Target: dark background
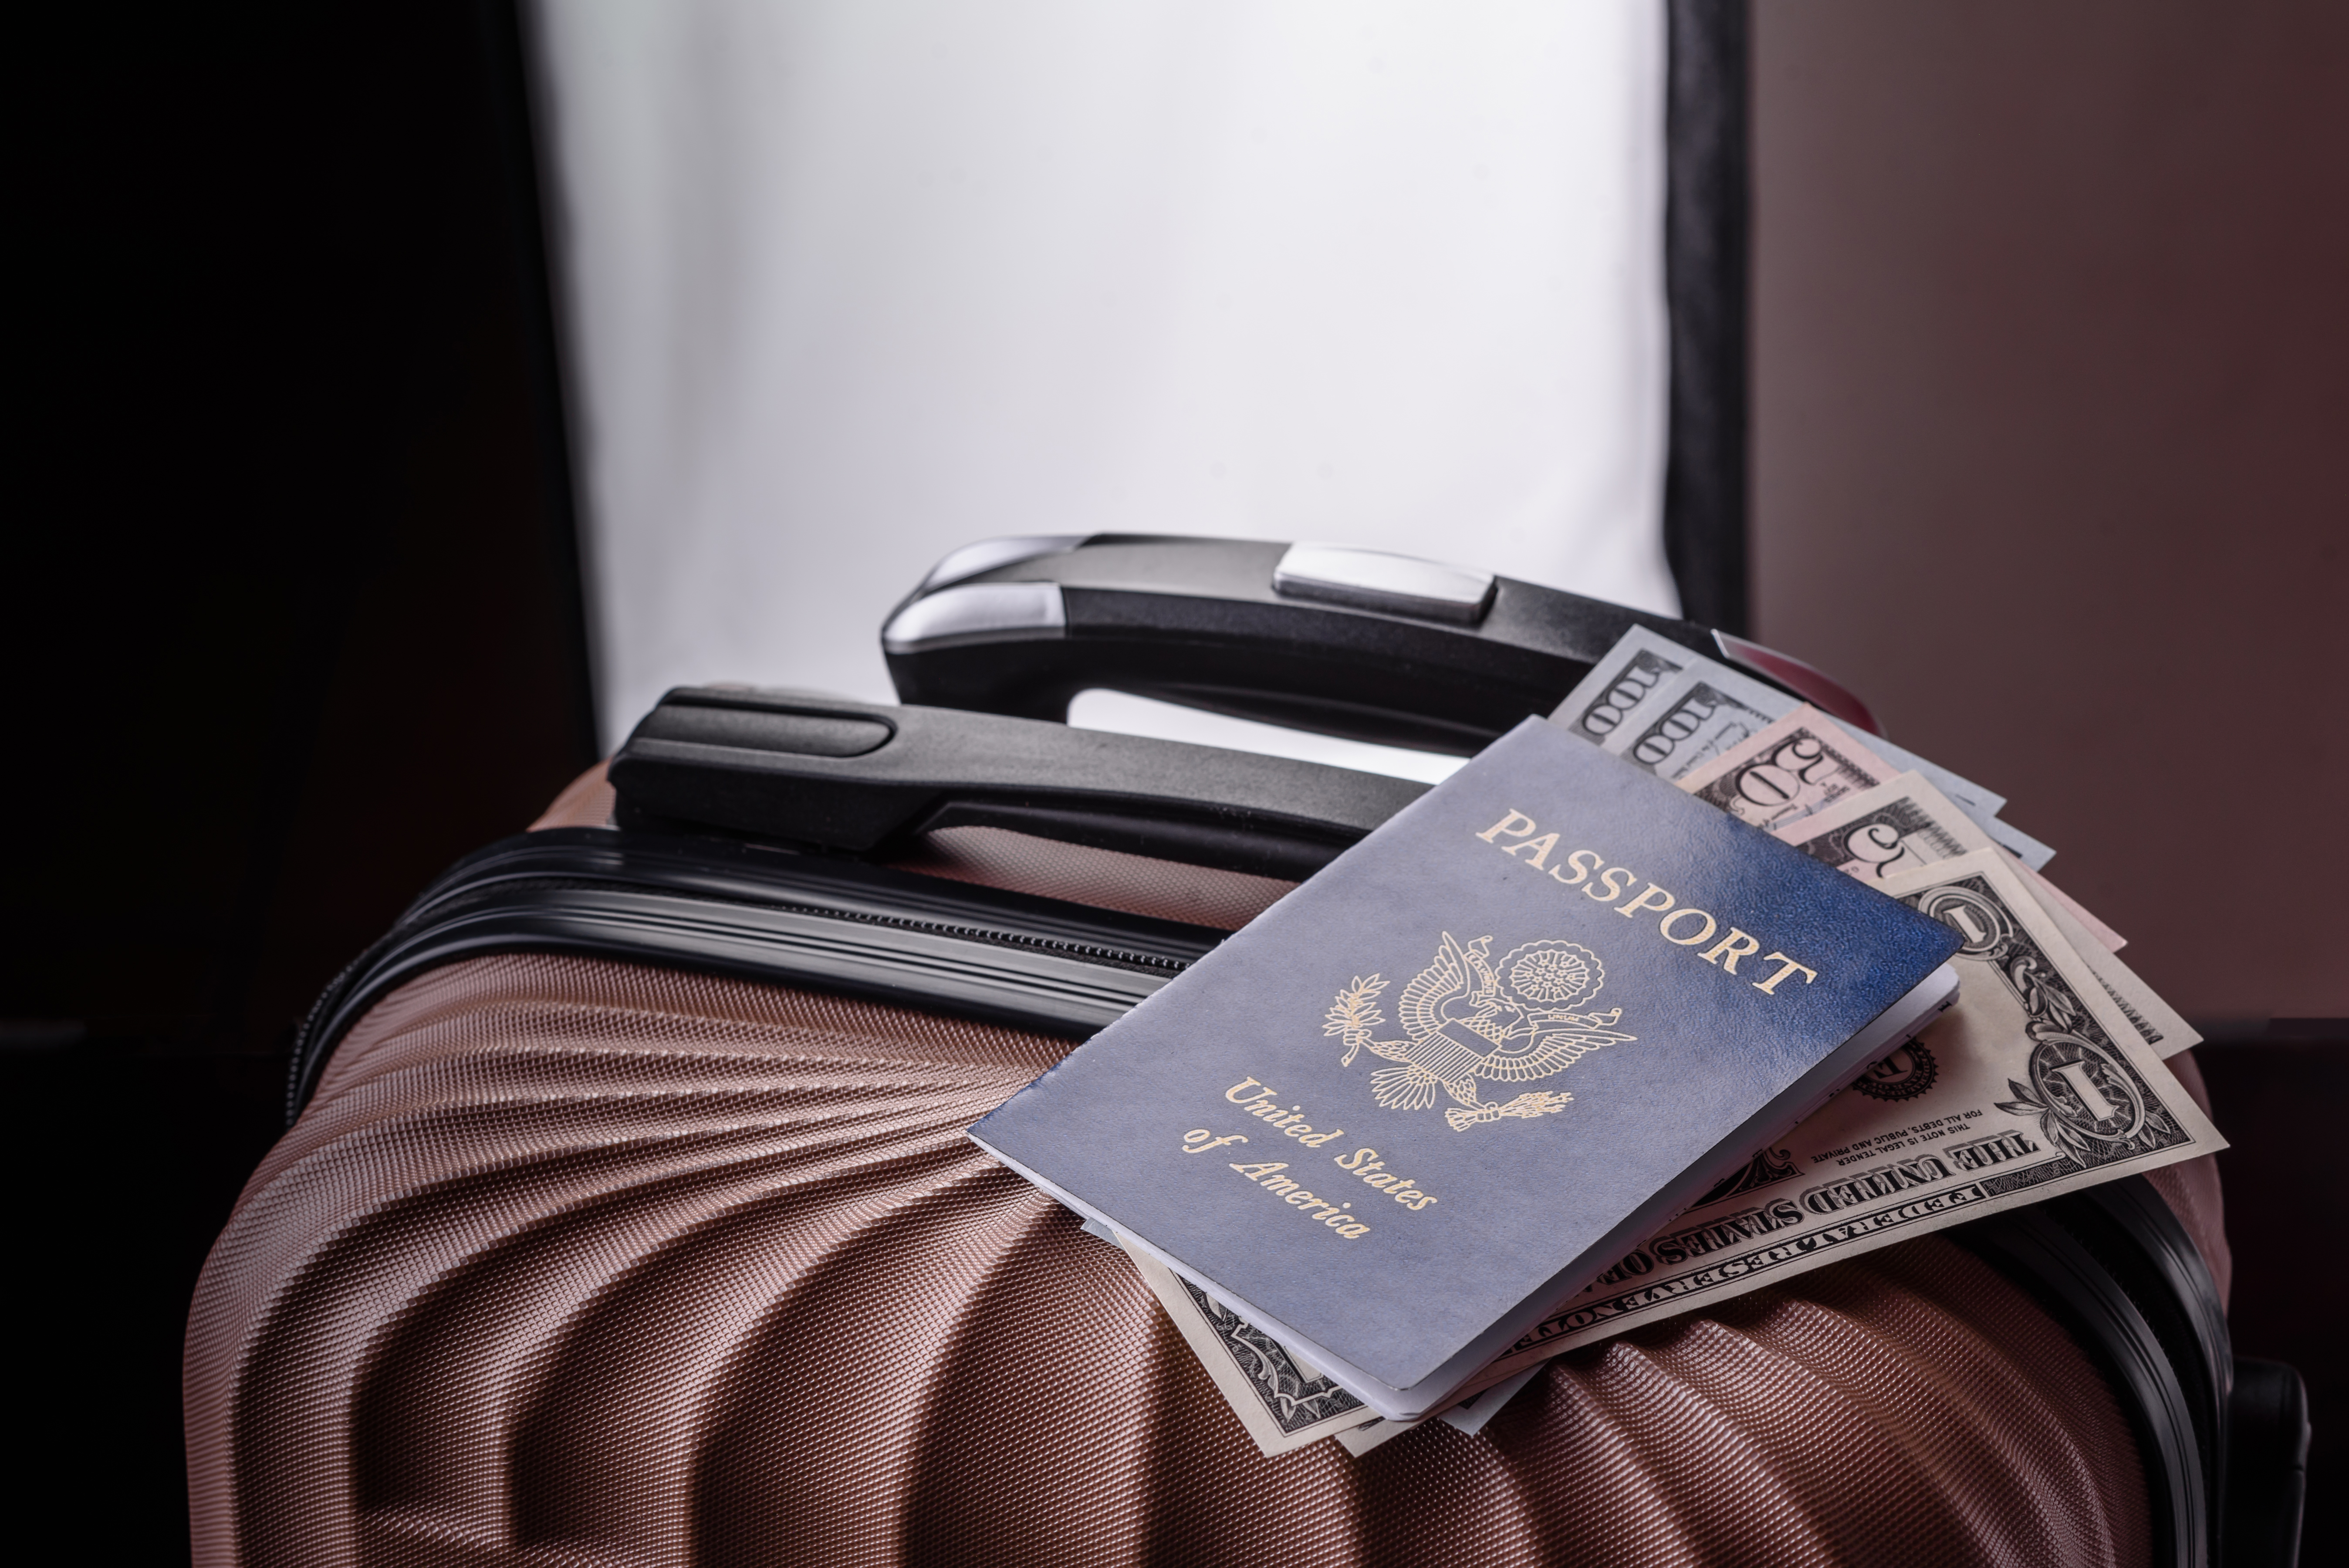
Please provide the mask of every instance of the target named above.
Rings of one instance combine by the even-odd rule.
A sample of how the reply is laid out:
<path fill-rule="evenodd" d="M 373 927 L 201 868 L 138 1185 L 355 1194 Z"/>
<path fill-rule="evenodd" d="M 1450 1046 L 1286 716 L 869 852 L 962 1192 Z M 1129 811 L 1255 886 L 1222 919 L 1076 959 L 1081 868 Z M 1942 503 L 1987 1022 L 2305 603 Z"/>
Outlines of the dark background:
<path fill-rule="evenodd" d="M 501 9 L 452 0 L 390 4 L 47 6 L 11 40 L 16 274 L 6 626 L 8 847 L 0 911 L 0 1084 L 10 1124 L 5 1188 L 36 1262 L 12 1279 L 16 1517 L 71 1530 L 78 1558 L 184 1563 L 188 1552 L 179 1408 L 180 1337 L 196 1273 L 245 1177 L 282 1129 L 284 1052 L 309 1000 L 450 860 L 525 823 L 594 754 L 559 494 L 541 458 L 545 388 L 535 385 L 533 305 L 492 79 Z"/>
<path fill-rule="evenodd" d="M 2303 1562 L 2349 1562 L 2349 1183 L 2337 1151 L 2349 1096 L 2349 813 L 2333 810 L 2349 748 L 2349 5 L 2321 0 L 1761 0 L 1754 9 L 1754 634 L 1848 681 L 1902 743 L 2012 796 L 2005 817 L 2061 849 L 2049 874 L 2132 940 L 2123 957 L 2215 1041 L 2196 1050 L 2230 1150 L 2220 1156 L 2237 1269 L 2230 1320 L 2238 1353 L 2296 1364 L 2310 1381 L 2314 1429 Z"/>
<path fill-rule="evenodd" d="M 1850 682 L 1906 746 L 2011 795 L 2008 819 L 2061 849 L 2050 874 L 2132 940 L 2127 959 L 2189 1019 L 2349 1015 L 2349 911 L 2335 888 L 2349 858 L 2349 818 L 2294 787 L 2349 768 L 2349 5 L 2324 0 L 1764 0 L 1755 12 L 1755 585 L 1756 634 Z M 2182 831 L 2217 851 L 2206 870 L 2180 860 Z"/>
<path fill-rule="evenodd" d="M 283 1052 L 307 1002 L 442 864 L 523 823 L 595 754 L 541 276 L 498 82 L 513 68 L 508 13 L 465 0 L 394 5 L 56 7 L 17 33 L 7 99 L 18 211 L 6 649 L 10 843 L 0 916 L 0 1064 L 15 1218 L 36 1260 L 15 1292 L 17 1432 L 33 1439 L 21 1517 L 73 1518 L 109 1560 L 185 1559 L 177 1374 L 182 1315 L 205 1250 L 281 1120 Z M 2311 0 L 1768 0 L 1756 14 L 1755 616 L 1760 634 L 1847 678 L 1909 743 L 2014 795 L 2013 820 L 2064 847 L 2054 874 L 2136 941 L 2128 957 L 2193 1016 L 2230 1021 L 2201 1057 L 2225 1130 L 2239 1351 L 2292 1361 L 2311 1375 L 2319 1430 L 2309 1561 L 2342 1544 L 2323 1489 L 2344 1449 L 2326 1423 L 2349 1402 L 2338 1328 L 2349 1285 L 2309 1256 L 2349 1237 L 2331 1120 L 2349 1100 L 2349 1045 L 2334 1026 L 2263 1021 L 2345 1013 L 2341 818 L 2279 808 L 2340 767 L 2349 507 L 2349 11 Z"/>

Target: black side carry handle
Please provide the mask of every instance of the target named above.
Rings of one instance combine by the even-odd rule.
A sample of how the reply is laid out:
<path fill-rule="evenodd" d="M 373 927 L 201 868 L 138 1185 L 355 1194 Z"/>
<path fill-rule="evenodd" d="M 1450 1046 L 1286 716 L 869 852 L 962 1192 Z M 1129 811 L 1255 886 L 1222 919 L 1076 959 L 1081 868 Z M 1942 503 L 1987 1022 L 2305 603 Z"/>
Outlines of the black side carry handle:
<path fill-rule="evenodd" d="M 823 851 L 874 858 L 931 829 L 978 824 L 1167 860 L 1292 879 L 1307 877 L 1427 789 L 1416 782 L 1282 758 L 1069 727 L 1065 725 L 934 707 L 873 706 L 807 692 L 680 687 L 667 694 L 614 757 L 610 768 L 622 827 L 717 830 Z"/>
<path fill-rule="evenodd" d="M 1077 693 L 1100 686 L 1344 738 L 1471 755 L 1531 713 L 1548 714 L 1624 632 L 1636 624 L 1751 672 L 1871 731 L 1876 724 L 1855 696 L 1800 661 L 1697 624 L 1465 568 L 1347 547 L 1182 537 L 1102 534 L 988 540 L 951 553 L 887 619 L 883 647 L 898 696 L 908 703 L 1061 720 Z"/>

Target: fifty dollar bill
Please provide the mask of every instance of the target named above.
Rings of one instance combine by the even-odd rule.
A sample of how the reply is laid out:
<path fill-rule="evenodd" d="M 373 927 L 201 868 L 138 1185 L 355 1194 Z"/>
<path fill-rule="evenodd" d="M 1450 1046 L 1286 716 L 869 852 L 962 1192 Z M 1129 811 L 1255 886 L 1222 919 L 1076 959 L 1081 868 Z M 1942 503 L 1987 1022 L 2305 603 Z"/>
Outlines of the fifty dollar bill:
<path fill-rule="evenodd" d="M 1815 851 L 1815 856 L 1857 874 L 1885 875 L 1994 842 L 1988 831 L 1915 769 L 1902 773 L 1826 715 L 1806 704 L 1675 780 L 1681 789 L 1733 815 L 1800 845 L 1809 843 L 1811 835 L 1793 836 L 1793 824 L 1813 819 L 1852 824 L 1853 831 L 1836 840 L 1834 852 Z M 2042 902 L 2093 934 L 2093 941 L 2107 953 L 2117 952 L 2127 941 L 2019 858 L 2029 883 Z M 1902 777 L 1918 782 L 1899 798 L 1870 796 L 1868 818 L 1847 804 L 1851 796 L 1887 789 Z"/>
<path fill-rule="evenodd" d="M 1806 703 L 1676 780 L 1682 789 L 1752 825 L 1772 830 L 1807 817 L 1845 798 L 1872 789 L 1899 772 L 1866 744 Z"/>

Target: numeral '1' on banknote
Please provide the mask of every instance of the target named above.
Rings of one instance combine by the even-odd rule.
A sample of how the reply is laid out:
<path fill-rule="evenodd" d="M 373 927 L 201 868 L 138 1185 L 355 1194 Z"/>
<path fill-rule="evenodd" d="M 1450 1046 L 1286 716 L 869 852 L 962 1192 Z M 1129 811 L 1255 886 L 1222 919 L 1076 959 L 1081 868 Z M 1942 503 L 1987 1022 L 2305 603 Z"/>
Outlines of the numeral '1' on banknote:
<path fill-rule="evenodd" d="M 1999 1211 L 2217 1150 L 2225 1144 L 2189 1095 L 2147 1047 L 2036 901 L 2002 850 L 1979 850 L 1882 882 L 1883 891 L 1953 926 L 1965 944 L 1952 961 L 1962 975 L 1960 1000 L 1941 1019 L 1751 1161 L 1576 1298 L 1569 1299 L 1479 1377 L 1495 1383 L 1557 1353 L 1872 1250 Z"/>

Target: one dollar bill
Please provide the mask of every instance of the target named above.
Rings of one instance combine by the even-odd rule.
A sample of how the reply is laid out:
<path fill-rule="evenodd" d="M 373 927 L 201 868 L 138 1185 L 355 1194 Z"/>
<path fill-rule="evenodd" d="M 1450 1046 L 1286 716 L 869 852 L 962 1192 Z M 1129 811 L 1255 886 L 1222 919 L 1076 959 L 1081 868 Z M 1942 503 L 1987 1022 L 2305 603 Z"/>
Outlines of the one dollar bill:
<path fill-rule="evenodd" d="M 1980 850 L 1880 882 L 1882 891 L 1949 924 L 1960 934 L 1961 999 L 1941 1019 L 1717 1185 L 1707 1196 L 1542 1322 L 1470 1385 L 1499 1382 L 1562 1352 L 1923 1233 L 2224 1148 L 2216 1130 L 2134 1029 L 1999 850 Z"/>
<path fill-rule="evenodd" d="M 1873 789 L 1850 795 L 1775 829 L 1776 836 L 1814 858 L 1879 887 L 1894 878 L 1966 853 L 1992 848 L 1992 842 L 1974 822 L 1922 777 L 1912 772 L 1896 776 Z M 2199 1034 L 2114 952 L 2124 944 L 2118 935 L 2038 873 L 2015 861 L 2013 868 L 2141 1038 L 2165 1058 L 2200 1041 Z"/>

